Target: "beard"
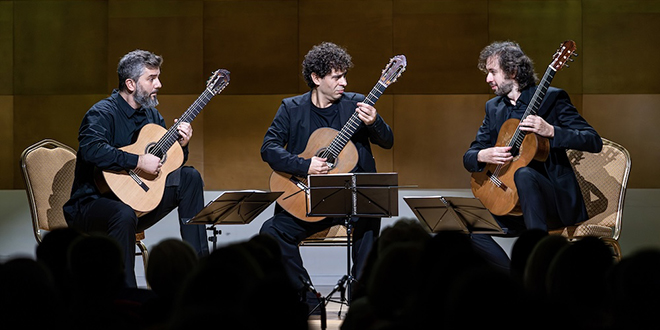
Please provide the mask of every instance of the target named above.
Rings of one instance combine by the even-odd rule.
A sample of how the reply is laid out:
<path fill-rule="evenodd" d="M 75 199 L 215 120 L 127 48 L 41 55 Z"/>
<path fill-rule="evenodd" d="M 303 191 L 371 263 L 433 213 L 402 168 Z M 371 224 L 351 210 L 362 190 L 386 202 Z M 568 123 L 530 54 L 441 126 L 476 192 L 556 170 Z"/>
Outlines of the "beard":
<path fill-rule="evenodd" d="M 498 85 L 494 92 L 497 96 L 505 96 L 509 94 L 513 89 L 514 84 L 515 83 L 511 80 Z"/>
<path fill-rule="evenodd" d="M 156 94 L 151 95 L 140 87 L 138 83 L 137 88 L 137 89 L 135 93 L 134 100 L 143 107 L 148 108 L 155 108 L 159 103 Z M 155 93 L 158 91 L 156 90 L 153 92 Z"/>

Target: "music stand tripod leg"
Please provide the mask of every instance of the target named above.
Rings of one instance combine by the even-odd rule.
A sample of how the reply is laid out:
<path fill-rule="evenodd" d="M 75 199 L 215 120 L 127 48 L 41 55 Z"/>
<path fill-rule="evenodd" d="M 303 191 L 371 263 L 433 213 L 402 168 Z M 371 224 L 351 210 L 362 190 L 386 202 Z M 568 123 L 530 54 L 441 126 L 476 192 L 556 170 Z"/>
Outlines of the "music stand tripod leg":
<path fill-rule="evenodd" d="M 353 277 L 351 273 L 351 263 L 352 257 L 351 252 L 352 226 L 351 217 L 347 217 L 345 220 L 345 224 L 347 232 L 347 269 L 346 273 L 347 277 L 346 293 L 346 297 L 342 298 L 345 300 L 345 303 L 348 307 L 351 300 L 351 293 L 352 283 L 355 279 Z M 341 306 L 340 308 L 340 314 L 341 312 Z"/>
<path fill-rule="evenodd" d="M 351 217 L 346 217 L 344 225 L 346 226 L 347 234 L 347 269 L 346 273 L 337 283 L 331 292 L 326 296 L 325 301 L 326 305 L 329 302 L 335 302 L 340 304 L 340 308 L 337 316 L 341 316 L 341 313 L 343 305 L 349 306 L 351 297 L 351 283 L 355 280 L 351 274 L 351 246 L 352 226 Z M 340 295 L 340 299 L 338 301 L 332 299 L 332 296 L 339 291 Z"/>

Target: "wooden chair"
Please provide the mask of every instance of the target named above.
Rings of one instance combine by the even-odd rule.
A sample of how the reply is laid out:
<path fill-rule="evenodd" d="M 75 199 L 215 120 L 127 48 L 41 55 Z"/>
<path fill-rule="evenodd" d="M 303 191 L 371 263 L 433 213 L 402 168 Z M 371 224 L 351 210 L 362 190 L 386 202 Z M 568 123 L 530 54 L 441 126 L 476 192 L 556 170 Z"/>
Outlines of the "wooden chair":
<path fill-rule="evenodd" d="M 618 241 L 622 226 L 622 216 L 628 179 L 631 167 L 631 160 L 629 152 L 619 144 L 603 138 L 603 150 L 599 153 L 591 153 L 574 150 L 567 150 L 567 154 L 575 172 L 581 189 L 589 217 L 586 221 L 570 226 L 549 231 L 553 234 L 559 234 L 573 241 L 586 236 L 595 236 L 600 238 L 612 248 L 616 260 L 621 260 L 621 250 Z"/>
<path fill-rule="evenodd" d="M 50 139 L 45 139 L 30 146 L 23 151 L 20 162 L 25 183 L 32 220 L 34 234 L 36 241 L 40 244 L 42 240 L 42 231 L 50 231 L 57 228 L 67 227 L 62 208 L 70 197 L 74 175 L 76 159 L 76 153 L 74 149 L 60 142 Z M 136 244 L 139 250 L 135 255 L 141 255 L 146 270 L 148 250 L 142 241 L 145 237 L 144 232 L 136 233 Z"/>

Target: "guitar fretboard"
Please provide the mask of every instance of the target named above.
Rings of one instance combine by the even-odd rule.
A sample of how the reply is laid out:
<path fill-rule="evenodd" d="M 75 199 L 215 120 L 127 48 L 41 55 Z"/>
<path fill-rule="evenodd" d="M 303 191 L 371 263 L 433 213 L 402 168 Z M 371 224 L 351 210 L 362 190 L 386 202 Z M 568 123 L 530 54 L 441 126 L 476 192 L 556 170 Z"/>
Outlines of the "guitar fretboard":
<path fill-rule="evenodd" d="M 338 134 L 328 147 L 322 156 L 324 157 L 336 159 L 353 135 L 357 130 L 362 122 L 359 118 L 357 112 L 354 112 Z M 369 105 L 373 106 L 379 98 L 384 92 L 387 87 L 388 86 L 379 81 L 372 89 L 363 102 Z"/>
<path fill-rule="evenodd" d="M 162 158 L 172 146 L 179 138 L 178 129 L 178 123 L 183 122 L 191 123 L 207 104 L 215 94 L 207 88 L 188 109 L 184 112 L 175 125 L 172 125 L 159 141 L 148 152 L 160 158 Z"/>
<path fill-rule="evenodd" d="M 535 92 L 525 112 L 521 118 L 521 122 L 528 116 L 537 114 L 541 104 L 555 74 L 556 70 L 551 66 L 548 67 Z M 508 146 L 511 146 L 511 155 L 517 155 L 520 148 L 525 137 L 526 133 L 518 128 L 515 132 Z"/>

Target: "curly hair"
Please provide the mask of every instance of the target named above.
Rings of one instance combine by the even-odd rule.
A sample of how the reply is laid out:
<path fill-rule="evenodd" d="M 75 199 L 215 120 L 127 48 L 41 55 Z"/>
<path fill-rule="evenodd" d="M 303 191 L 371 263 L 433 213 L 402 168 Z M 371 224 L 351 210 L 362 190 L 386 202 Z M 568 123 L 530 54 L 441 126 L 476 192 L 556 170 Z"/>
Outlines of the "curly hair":
<path fill-rule="evenodd" d="M 519 86 L 519 89 L 522 90 L 529 86 L 533 86 L 538 82 L 538 78 L 534 70 L 534 66 L 533 62 L 528 56 L 524 54 L 519 44 L 509 41 L 504 42 L 495 42 L 485 47 L 480 53 L 478 67 L 483 72 L 487 73 L 486 65 L 489 58 L 496 57 L 499 59 L 499 66 L 507 76 L 513 76 Z"/>
<path fill-rule="evenodd" d="M 119 82 L 118 88 L 121 92 L 127 88 L 125 83 L 126 79 L 131 79 L 137 82 L 142 74 L 143 74 L 146 67 L 151 69 L 160 68 L 163 62 L 163 58 L 160 56 L 148 51 L 137 49 L 123 56 L 121 60 L 119 61 L 117 70 Z"/>
<path fill-rule="evenodd" d="M 303 69 L 302 72 L 305 81 L 310 88 L 316 87 L 316 85 L 312 79 L 311 74 L 314 73 L 319 77 L 324 77 L 334 69 L 338 71 L 346 71 L 353 66 L 350 55 L 346 51 L 345 49 L 331 42 L 324 42 L 315 46 L 306 54 L 302 64 Z"/>

